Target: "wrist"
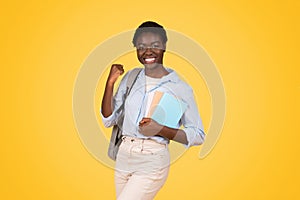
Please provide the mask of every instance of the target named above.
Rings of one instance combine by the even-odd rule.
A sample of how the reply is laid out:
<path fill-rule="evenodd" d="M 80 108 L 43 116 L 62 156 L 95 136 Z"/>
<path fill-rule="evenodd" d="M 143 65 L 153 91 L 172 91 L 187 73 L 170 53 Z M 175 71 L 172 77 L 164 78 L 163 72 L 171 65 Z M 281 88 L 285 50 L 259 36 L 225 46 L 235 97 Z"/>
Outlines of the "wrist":
<path fill-rule="evenodd" d="M 166 127 L 162 125 L 159 126 L 161 126 L 159 130 L 160 130 L 158 133 L 158 135 L 162 137 L 166 137 L 167 132 L 166 131 Z"/>
<path fill-rule="evenodd" d="M 114 87 L 115 82 L 113 81 L 107 80 L 106 85 L 106 86 L 110 87 Z"/>
<path fill-rule="evenodd" d="M 168 138 L 169 140 L 173 140 L 174 136 L 176 135 L 177 129 L 170 128 L 166 126 L 162 126 L 162 127 L 158 135 L 163 136 L 161 137 Z"/>

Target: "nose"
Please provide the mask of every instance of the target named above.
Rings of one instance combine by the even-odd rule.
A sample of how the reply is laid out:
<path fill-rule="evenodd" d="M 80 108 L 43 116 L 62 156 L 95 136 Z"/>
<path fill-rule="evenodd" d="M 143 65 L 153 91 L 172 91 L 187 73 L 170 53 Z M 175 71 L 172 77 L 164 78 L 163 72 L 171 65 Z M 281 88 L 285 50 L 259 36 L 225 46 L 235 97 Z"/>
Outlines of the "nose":
<path fill-rule="evenodd" d="M 149 55 L 153 53 L 152 48 L 151 47 L 147 47 L 145 51 L 145 54 Z"/>

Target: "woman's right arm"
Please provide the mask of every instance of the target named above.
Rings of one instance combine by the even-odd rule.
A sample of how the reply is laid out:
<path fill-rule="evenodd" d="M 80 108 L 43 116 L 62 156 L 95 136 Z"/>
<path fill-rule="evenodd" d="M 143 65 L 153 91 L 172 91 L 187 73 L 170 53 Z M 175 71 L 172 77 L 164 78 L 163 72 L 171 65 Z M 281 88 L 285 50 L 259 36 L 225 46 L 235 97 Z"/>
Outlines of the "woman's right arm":
<path fill-rule="evenodd" d="M 113 91 L 114 85 L 118 78 L 118 77 L 124 73 L 123 65 L 119 64 L 113 64 L 111 67 L 109 75 L 107 79 L 104 93 L 102 101 L 101 110 L 102 114 L 104 117 L 108 117 L 112 114 L 113 110 Z"/>

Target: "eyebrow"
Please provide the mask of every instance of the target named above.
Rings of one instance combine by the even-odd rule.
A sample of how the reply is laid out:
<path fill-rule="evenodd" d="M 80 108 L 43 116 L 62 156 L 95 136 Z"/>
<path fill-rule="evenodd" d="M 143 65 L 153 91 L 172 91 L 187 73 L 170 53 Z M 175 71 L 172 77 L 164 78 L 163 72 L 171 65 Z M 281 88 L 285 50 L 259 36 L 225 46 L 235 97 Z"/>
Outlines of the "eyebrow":
<path fill-rule="evenodd" d="M 160 43 L 162 41 L 155 41 L 151 43 L 151 45 L 155 43 Z M 136 45 L 140 45 L 143 44 L 144 45 L 146 43 L 139 43 Z"/>

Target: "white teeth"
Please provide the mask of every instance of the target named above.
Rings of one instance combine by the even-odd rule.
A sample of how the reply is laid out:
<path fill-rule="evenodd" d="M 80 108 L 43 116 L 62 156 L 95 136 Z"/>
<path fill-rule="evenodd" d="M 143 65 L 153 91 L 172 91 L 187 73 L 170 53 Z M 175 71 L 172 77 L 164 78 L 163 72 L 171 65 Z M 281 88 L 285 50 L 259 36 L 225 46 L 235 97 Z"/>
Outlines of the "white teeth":
<path fill-rule="evenodd" d="M 145 61 L 148 62 L 152 62 L 156 59 L 154 58 L 146 58 Z"/>

